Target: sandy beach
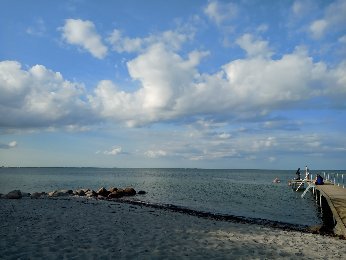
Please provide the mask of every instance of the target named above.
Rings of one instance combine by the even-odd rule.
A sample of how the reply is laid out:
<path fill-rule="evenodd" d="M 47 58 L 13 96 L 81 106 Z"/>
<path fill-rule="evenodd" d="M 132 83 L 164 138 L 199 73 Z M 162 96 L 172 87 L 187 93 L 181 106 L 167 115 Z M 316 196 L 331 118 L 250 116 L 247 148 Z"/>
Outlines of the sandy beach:
<path fill-rule="evenodd" d="M 161 209 L 156 209 L 112 201 L 104 201 L 82 198 L 72 198 L 56 199 L 50 198 L 36 199 L 24 198 L 20 200 L 0 199 L 0 259 L 40 259 L 44 258 L 55 259 L 171 259 L 175 258 L 244 259 L 346 259 L 346 241 L 339 238 L 295 231 L 289 231 L 253 224 L 244 224 L 213 220 Z"/>

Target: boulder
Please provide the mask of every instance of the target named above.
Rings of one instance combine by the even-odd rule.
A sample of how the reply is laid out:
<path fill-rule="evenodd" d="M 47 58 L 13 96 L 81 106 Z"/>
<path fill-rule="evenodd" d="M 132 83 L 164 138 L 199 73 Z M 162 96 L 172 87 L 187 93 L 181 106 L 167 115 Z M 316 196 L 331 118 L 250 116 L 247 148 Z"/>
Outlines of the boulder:
<path fill-rule="evenodd" d="M 146 191 L 141 190 L 137 192 L 139 193 L 137 194 L 142 195 L 146 194 Z"/>
<path fill-rule="evenodd" d="M 57 190 L 50 192 L 47 194 L 51 197 L 55 197 L 70 196 L 68 195 L 73 194 L 73 191 L 72 190 Z"/>
<path fill-rule="evenodd" d="M 97 194 L 94 190 L 90 190 L 88 191 L 84 194 L 88 197 L 96 197 L 97 195 Z"/>
<path fill-rule="evenodd" d="M 22 197 L 30 197 L 31 195 L 31 194 L 26 192 L 22 192 Z"/>
<path fill-rule="evenodd" d="M 136 195 L 136 193 L 135 189 L 131 187 L 128 187 L 124 189 L 124 195 L 127 196 L 132 196 Z"/>
<path fill-rule="evenodd" d="M 81 196 L 85 196 L 86 194 L 85 190 L 81 189 L 79 189 L 75 191 L 74 194 L 75 195 Z"/>
<path fill-rule="evenodd" d="M 48 193 L 49 198 L 50 197 L 54 196 L 54 194 L 58 192 L 56 189 L 55 191 L 49 192 Z"/>
<path fill-rule="evenodd" d="M 5 195 L 5 198 L 10 199 L 20 199 L 22 198 L 22 194 L 20 190 L 14 190 Z"/>
<path fill-rule="evenodd" d="M 109 191 L 110 193 L 115 192 L 119 189 L 115 187 L 113 187 L 109 189 Z"/>
<path fill-rule="evenodd" d="M 97 195 L 97 199 L 101 200 L 105 200 L 106 198 L 106 197 L 99 195 Z"/>
<path fill-rule="evenodd" d="M 32 193 L 30 197 L 34 199 L 40 198 L 42 194 L 43 193 L 35 192 L 33 193 Z"/>
<path fill-rule="evenodd" d="M 123 189 L 120 188 L 115 192 L 119 193 L 120 196 L 124 196 L 125 194 Z"/>
<path fill-rule="evenodd" d="M 101 196 L 106 197 L 111 193 L 103 187 L 101 188 L 97 191 L 97 194 Z"/>
<path fill-rule="evenodd" d="M 116 191 L 115 191 L 109 194 L 108 197 L 109 198 L 120 198 L 124 196 L 124 195 L 123 191 L 118 191 L 120 190 Z"/>

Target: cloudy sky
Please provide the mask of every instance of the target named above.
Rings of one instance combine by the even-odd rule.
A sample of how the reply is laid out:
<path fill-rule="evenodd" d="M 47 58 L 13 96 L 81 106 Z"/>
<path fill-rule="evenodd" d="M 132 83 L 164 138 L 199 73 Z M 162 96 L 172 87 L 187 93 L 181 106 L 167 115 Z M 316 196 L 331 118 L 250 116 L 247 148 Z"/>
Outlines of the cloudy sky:
<path fill-rule="evenodd" d="M 263 1 L 257 0 L 224 1 L 220 0 L 168 1 L 150 0 L 104 1 L 78 0 L 51 1 L 35 0 L 0 0 L 0 166 L 67 166 L 245 168 L 293 169 L 309 165 L 311 169 L 346 169 L 346 15 L 346 0 Z"/>

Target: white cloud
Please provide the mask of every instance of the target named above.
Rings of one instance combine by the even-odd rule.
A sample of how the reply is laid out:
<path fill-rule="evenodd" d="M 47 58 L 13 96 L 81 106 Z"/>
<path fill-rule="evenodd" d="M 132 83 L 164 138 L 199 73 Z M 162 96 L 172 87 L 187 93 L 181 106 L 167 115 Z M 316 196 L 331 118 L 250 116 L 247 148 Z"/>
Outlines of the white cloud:
<path fill-rule="evenodd" d="M 62 32 L 62 36 L 65 41 L 70 44 L 77 45 L 82 47 L 88 51 L 95 57 L 100 59 L 104 58 L 107 54 L 108 49 L 102 42 L 101 38 L 97 32 L 94 23 L 90 21 L 85 21 L 78 19 L 65 19 L 65 25 L 60 29 Z"/>
<path fill-rule="evenodd" d="M 141 88 L 137 91 L 133 93 L 127 93 L 118 89 L 111 81 L 102 81 L 94 91 L 94 95 L 89 95 L 91 106 L 103 116 L 116 119 L 123 119 L 130 125 L 134 125 L 172 118 L 179 114 L 174 108 L 177 104 L 179 98 L 184 96 L 185 92 L 191 88 L 196 74 L 198 74 L 195 67 L 207 53 L 201 52 L 191 52 L 185 60 L 175 53 L 168 50 L 162 44 L 157 44 L 152 46 L 145 52 L 127 63 L 128 68 L 131 78 L 140 82 Z"/>
<path fill-rule="evenodd" d="M 39 64 L 27 69 L 22 69 L 20 63 L 13 61 L 0 61 L 0 125 L 5 126 L 73 126 L 73 129 L 81 129 L 83 125 L 108 120 L 133 126 L 143 125 L 161 121 L 208 115 L 219 115 L 227 117 L 229 120 L 236 119 L 248 120 L 257 116 L 265 116 L 276 110 L 306 106 L 310 99 L 322 97 L 326 100 L 330 100 L 333 106 L 342 106 L 346 91 L 345 62 L 330 70 L 323 62 L 314 62 L 304 48 L 298 48 L 292 53 L 284 55 L 279 59 L 273 60 L 266 56 L 268 49 L 266 43 L 259 44 L 259 48 L 253 47 L 257 42 L 247 36 L 247 51 L 252 54 L 248 58 L 231 61 L 223 66 L 214 74 L 201 74 L 197 68 L 202 58 L 209 54 L 205 52 L 192 51 L 184 58 L 162 44 L 155 44 L 149 47 L 139 55 L 127 63 L 130 77 L 138 82 L 138 90 L 127 92 L 110 80 L 101 80 L 92 93 L 86 94 L 83 85 L 65 80 L 59 72 L 52 71 Z"/>
<path fill-rule="evenodd" d="M 192 39 L 194 35 L 191 29 L 187 31 L 182 29 L 174 31 L 170 30 L 157 34 L 142 38 L 137 37 L 133 38 L 123 36 L 121 31 L 115 28 L 107 39 L 108 42 L 112 45 L 112 49 L 117 52 L 121 53 L 126 52 L 141 52 L 154 45 L 159 44 L 164 45 L 168 49 L 175 50 L 179 50 L 182 44 L 188 40 Z"/>
<path fill-rule="evenodd" d="M 293 3 L 292 8 L 293 14 L 300 17 L 307 14 L 307 13 L 312 12 L 314 4 L 314 2 L 310 0 L 297 0 Z"/>
<path fill-rule="evenodd" d="M 85 114 L 88 109 L 81 97 L 84 93 L 84 89 L 83 85 L 65 80 L 59 72 L 54 72 L 41 65 L 36 65 L 26 70 L 22 69 L 20 63 L 13 61 L 1 61 L 0 66 L 0 126 L 34 126 L 67 125 L 73 123 L 86 121 Z"/>
<path fill-rule="evenodd" d="M 261 151 L 265 149 L 268 149 L 277 145 L 277 142 L 275 137 L 268 137 L 264 139 L 260 139 L 254 140 L 254 142 L 252 146 L 255 152 L 256 151 Z"/>
<path fill-rule="evenodd" d="M 267 24 L 260 24 L 256 29 L 256 31 L 262 33 L 268 31 L 269 27 L 269 25 Z"/>
<path fill-rule="evenodd" d="M 271 57 L 274 53 L 269 49 L 267 41 L 259 40 L 254 39 L 254 36 L 250 34 L 244 34 L 236 40 L 236 42 L 240 47 L 246 51 L 248 57 Z"/>
<path fill-rule="evenodd" d="M 146 52 L 128 63 L 128 67 L 129 73 L 132 78 L 140 81 L 143 88 L 138 93 L 143 102 L 143 108 L 154 110 L 160 108 L 165 108 L 172 107 L 176 99 L 184 94 L 185 90 L 189 89 L 191 83 L 193 82 L 195 74 L 197 74 L 195 67 L 200 61 L 200 59 L 207 55 L 207 53 L 201 52 L 194 52 L 190 53 L 189 58 L 185 60 L 175 53 L 166 50 L 163 46 L 158 44 L 153 46 Z"/>
<path fill-rule="evenodd" d="M 345 77 L 342 72 L 343 65 L 331 70 L 322 62 L 314 63 L 303 48 L 297 48 L 292 54 L 287 54 L 276 60 L 269 59 L 270 52 L 265 42 L 257 46 L 257 41 L 248 41 L 249 46 L 245 46 L 251 55 L 246 59 L 235 60 L 226 64 L 216 73 L 212 75 L 198 73 L 197 66 L 200 61 L 207 53 L 201 52 L 191 52 L 186 59 L 174 52 L 166 49 L 163 45 L 157 44 L 152 46 L 127 64 L 131 78 L 139 82 L 139 89 L 134 92 L 124 92 L 120 88 L 110 81 L 102 81 L 95 90 L 93 95 L 89 95 L 89 100 L 94 111 L 98 112 L 102 117 L 126 122 L 130 126 L 141 125 L 164 120 L 169 120 L 189 116 L 219 114 L 227 113 L 230 118 L 251 118 L 268 114 L 277 109 L 290 107 L 305 106 L 304 102 L 319 96 L 331 97 L 337 93 L 344 95 L 345 91 Z"/>
<path fill-rule="evenodd" d="M 222 133 L 217 136 L 221 139 L 229 139 L 231 136 L 231 134 L 227 133 Z"/>
<path fill-rule="evenodd" d="M 17 142 L 15 141 L 11 141 L 10 143 L 6 144 L 4 144 L 0 143 L 0 149 L 8 149 L 15 148 L 17 146 Z"/>
<path fill-rule="evenodd" d="M 345 17 L 346 9 L 346 0 L 336 0 L 338 1 L 331 2 L 326 8 L 324 12 L 324 14 L 322 18 L 315 20 L 310 24 L 309 30 L 313 38 L 318 39 L 322 38 L 329 30 L 333 30 L 340 31 L 344 29 L 346 22 L 346 15 Z"/>
<path fill-rule="evenodd" d="M 150 158 L 155 158 L 167 156 L 167 152 L 163 150 L 149 150 L 145 152 L 145 156 L 149 157 Z"/>
<path fill-rule="evenodd" d="M 217 1 L 214 0 L 209 2 L 209 3 L 204 10 L 204 12 L 209 18 L 211 20 L 217 24 L 218 25 L 220 25 L 226 21 L 232 20 L 233 19 L 237 16 L 238 12 L 238 8 L 236 4 L 232 3 L 224 3 Z"/>
<path fill-rule="evenodd" d="M 123 37 L 121 31 L 116 29 L 113 30 L 113 31 L 107 39 L 108 42 L 113 46 L 112 49 L 120 53 L 125 52 L 136 52 L 140 51 L 143 48 L 144 40 L 140 38 L 135 38 Z"/>
<path fill-rule="evenodd" d="M 122 147 L 116 146 L 113 147 L 109 150 L 104 151 L 103 154 L 108 155 L 114 155 L 112 156 L 119 155 L 122 151 Z"/>
<path fill-rule="evenodd" d="M 276 157 L 272 156 L 270 157 L 268 157 L 269 162 L 274 162 L 278 159 Z"/>
<path fill-rule="evenodd" d="M 13 148 L 17 146 L 17 142 L 15 141 L 10 142 L 8 145 L 10 148 Z"/>
<path fill-rule="evenodd" d="M 324 34 L 328 26 L 328 22 L 326 20 L 322 19 L 314 21 L 310 26 L 309 29 L 312 34 L 313 38 L 317 39 L 321 38 Z"/>

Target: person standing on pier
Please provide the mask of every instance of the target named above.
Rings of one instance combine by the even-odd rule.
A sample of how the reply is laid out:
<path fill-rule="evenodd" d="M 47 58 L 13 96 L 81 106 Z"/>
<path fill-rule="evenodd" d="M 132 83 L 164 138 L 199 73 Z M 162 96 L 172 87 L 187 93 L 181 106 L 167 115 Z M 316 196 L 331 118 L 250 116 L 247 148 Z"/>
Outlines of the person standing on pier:
<path fill-rule="evenodd" d="M 306 165 L 305 170 L 305 179 L 308 180 L 310 179 L 310 176 L 308 167 Z"/>
<path fill-rule="evenodd" d="M 301 178 L 300 168 L 298 168 L 298 170 L 296 172 L 296 180 L 300 180 Z"/>

